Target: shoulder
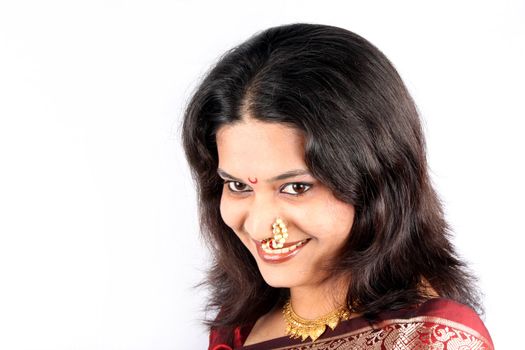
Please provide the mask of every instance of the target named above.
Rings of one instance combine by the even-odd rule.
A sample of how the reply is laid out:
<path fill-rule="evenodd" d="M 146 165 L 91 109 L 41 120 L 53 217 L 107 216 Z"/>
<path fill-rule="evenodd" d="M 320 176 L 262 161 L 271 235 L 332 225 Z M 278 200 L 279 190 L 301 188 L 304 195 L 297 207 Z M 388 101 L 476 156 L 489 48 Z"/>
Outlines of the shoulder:
<path fill-rule="evenodd" d="M 490 341 L 490 335 L 479 315 L 470 307 L 452 300 L 443 298 L 438 298 L 436 299 L 432 299 L 419 306 L 418 313 L 421 317 L 425 317 L 429 320 L 445 323 L 458 326 L 462 328 L 471 330 L 473 333 L 477 333 Z"/>
<path fill-rule="evenodd" d="M 240 326 L 233 328 L 213 328 L 210 330 L 209 341 L 209 350 L 232 350 L 235 348 L 242 346 L 254 324 L 247 324 L 249 325 Z"/>
<path fill-rule="evenodd" d="M 377 325 L 381 330 L 386 331 L 391 339 L 406 339 L 410 338 L 422 345 L 442 346 L 466 349 L 485 349 L 489 350 L 494 348 L 490 335 L 483 322 L 475 311 L 467 306 L 452 300 L 443 298 L 436 298 L 428 301 L 414 308 L 384 315 Z"/>

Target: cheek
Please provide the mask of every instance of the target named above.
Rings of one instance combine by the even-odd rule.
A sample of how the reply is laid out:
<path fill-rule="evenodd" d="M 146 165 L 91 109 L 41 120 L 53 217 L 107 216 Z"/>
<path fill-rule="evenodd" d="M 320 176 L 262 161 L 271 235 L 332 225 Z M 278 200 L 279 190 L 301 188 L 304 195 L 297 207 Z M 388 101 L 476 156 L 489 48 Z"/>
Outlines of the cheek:
<path fill-rule="evenodd" d="M 341 203 L 339 207 L 337 208 L 337 212 L 336 216 L 342 220 L 338 220 L 342 230 L 346 236 L 347 235 L 348 235 L 353 225 L 355 214 L 355 210 L 353 206 L 346 203 Z"/>
<path fill-rule="evenodd" d="M 236 232 L 240 226 L 241 220 L 241 214 L 238 209 L 231 200 L 228 199 L 226 195 L 222 194 L 220 205 L 220 210 L 221 216 L 223 220 L 230 228 Z"/>
<path fill-rule="evenodd" d="M 236 235 L 243 244 L 247 247 L 249 247 L 249 237 L 243 233 L 243 225 L 244 215 L 243 206 L 237 203 L 233 200 L 227 198 L 227 196 L 221 197 L 220 210 L 221 216 L 226 225 L 231 228 Z"/>
<path fill-rule="evenodd" d="M 321 239 L 328 239 L 335 244 L 346 239 L 349 235 L 353 224 L 355 212 L 353 206 L 342 202 L 334 202 L 333 200 L 325 202 L 323 206 L 306 217 L 304 221 L 310 227 L 305 227 L 306 231 L 311 233 Z M 324 213 L 321 215 L 318 213 Z"/>
<path fill-rule="evenodd" d="M 338 208 L 336 216 L 337 219 L 335 223 L 337 229 L 334 233 L 336 237 L 335 242 L 336 240 L 338 245 L 343 244 L 347 240 L 351 233 L 351 229 L 353 225 L 355 212 L 354 207 L 347 204 L 345 204 Z"/>

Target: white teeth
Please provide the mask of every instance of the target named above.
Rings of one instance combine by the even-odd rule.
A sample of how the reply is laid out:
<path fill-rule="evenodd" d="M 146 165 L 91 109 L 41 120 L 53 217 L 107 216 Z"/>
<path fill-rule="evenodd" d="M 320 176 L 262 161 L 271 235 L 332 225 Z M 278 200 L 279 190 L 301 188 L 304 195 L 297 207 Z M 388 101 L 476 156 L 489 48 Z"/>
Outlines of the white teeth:
<path fill-rule="evenodd" d="M 284 248 L 282 243 L 276 243 L 273 239 L 270 244 L 270 242 L 266 242 L 261 245 L 263 251 L 269 254 L 280 254 L 287 253 L 294 250 L 303 245 L 309 240 L 306 239 L 304 240 L 299 242 L 291 246 Z"/>

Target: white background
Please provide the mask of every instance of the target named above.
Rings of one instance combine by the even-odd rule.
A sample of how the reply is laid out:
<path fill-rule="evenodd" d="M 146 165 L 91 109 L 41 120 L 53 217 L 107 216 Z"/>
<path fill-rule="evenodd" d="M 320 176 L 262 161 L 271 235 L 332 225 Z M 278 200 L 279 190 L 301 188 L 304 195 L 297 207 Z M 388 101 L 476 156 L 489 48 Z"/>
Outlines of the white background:
<path fill-rule="evenodd" d="M 417 102 L 425 125 L 432 176 L 454 230 L 456 247 L 477 273 L 485 295 L 486 323 L 498 349 L 512 349 L 522 334 L 524 204 L 524 160 L 525 5 L 524 1 L 427 1 L 330 1 L 220 1 L 0 1 L 0 349 L 205 349 L 208 335 L 200 323 L 206 293 L 192 288 L 203 276 L 207 255 L 198 237 L 194 189 L 180 146 L 179 125 L 184 106 L 205 71 L 222 53 L 266 27 L 295 22 L 311 22 L 340 26 L 364 36 L 383 51 L 397 67 Z"/>

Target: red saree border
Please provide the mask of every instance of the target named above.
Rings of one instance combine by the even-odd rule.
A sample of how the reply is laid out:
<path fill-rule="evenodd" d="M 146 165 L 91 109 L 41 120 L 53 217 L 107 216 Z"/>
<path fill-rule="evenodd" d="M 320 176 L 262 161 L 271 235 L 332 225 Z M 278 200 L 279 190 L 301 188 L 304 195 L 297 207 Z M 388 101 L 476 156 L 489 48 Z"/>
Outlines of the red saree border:
<path fill-rule="evenodd" d="M 329 343 L 340 339 L 349 338 L 363 333 L 377 331 L 392 325 L 424 323 L 433 323 L 433 324 L 445 326 L 453 328 L 468 334 L 480 340 L 488 348 L 483 348 L 481 349 L 494 350 L 494 348 L 491 341 L 487 340 L 485 337 L 475 330 L 460 323 L 439 317 L 425 316 L 420 316 L 407 319 L 395 319 L 385 320 L 370 326 L 362 327 L 358 329 L 344 333 L 331 337 L 320 339 L 316 342 L 305 342 L 276 348 L 272 348 L 272 350 L 279 350 L 308 349 L 310 347 L 313 349 L 317 349 L 316 344 Z"/>
<path fill-rule="evenodd" d="M 291 339 L 287 337 L 280 337 L 248 345 L 243 345 L 253 325 L 246 325 L 242 327 L 242 331 L 237 334 L 232 348 L 237 350 L 300 349 L 320 349 L 315 344 L 326 344 L 331 341 L 336 342 L 347 343 L 351 346 L 349 338 L 367 332 L 371 334 L 386 327 L 392 332 L 398 332 L 402 336 L 401 328 L 420 327 L 419 333 L 422 337 L 426 333 L 435 338 L 441 334 L 449 334 L 446 327 L 456 330 L 464 335 L 478 340 L 486 345 L 477 348 L 493 350 L 494 348 L 490 335 L 478 314 L 468 306 L 447 298 L 432 298 L 417 306 L 399 310 L 382 312 L 376 321 L 371 323 L 362 317 L 353 318 L 343 322 L 333 331 L 328 329 L 325 335 L 314 342 L 302 342 L 298 339 Z M 432 328 L 442 333 L 433 335 L 429 333 Z M 351 349 L 363 349 L 358 347 L 351 347 Z M 456 341 L 460 340 L 457 334 Z M 349 349 L 343 347 L 340 349 Z"/>

